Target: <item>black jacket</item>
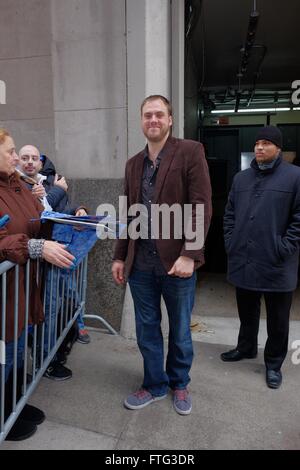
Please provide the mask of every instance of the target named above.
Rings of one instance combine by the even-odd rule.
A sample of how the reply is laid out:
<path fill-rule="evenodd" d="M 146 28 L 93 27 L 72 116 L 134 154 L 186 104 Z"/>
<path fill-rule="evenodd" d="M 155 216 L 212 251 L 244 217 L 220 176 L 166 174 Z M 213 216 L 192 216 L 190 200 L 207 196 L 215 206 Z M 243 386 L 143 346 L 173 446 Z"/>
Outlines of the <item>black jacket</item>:
<path fill-rule="evenodd" d="M 55 167 L 52 161 L 47 157 L 45 157 L 45 161 L 42 169 L 40 173 L 48 178 L 43 182 L 47 195 L 47 200 L 50 205 L 55 212 L 69 213 L 74 215 L 76 211 L 76 208 L 71 208 L 69 204 L 67 192 L 66 192 L 61 188 L 57 186 L 54 186 L 54 181 L 56 173 Z"/>
<path fill-rule="evenodd" d="M 228 256 L 228 281 L 238 287 L 251 290 L 288 292 L 293 290 L 297 287 L 299 254 L 300 230 L 300 168 L 283 161 L 280 155 L 272 169 L 260 170 L 255 160 L 252 161 L 250 168 L 237 174 L 234 179 L 225 212 L 224 221 L 224 232 L 225 246 Z"/>

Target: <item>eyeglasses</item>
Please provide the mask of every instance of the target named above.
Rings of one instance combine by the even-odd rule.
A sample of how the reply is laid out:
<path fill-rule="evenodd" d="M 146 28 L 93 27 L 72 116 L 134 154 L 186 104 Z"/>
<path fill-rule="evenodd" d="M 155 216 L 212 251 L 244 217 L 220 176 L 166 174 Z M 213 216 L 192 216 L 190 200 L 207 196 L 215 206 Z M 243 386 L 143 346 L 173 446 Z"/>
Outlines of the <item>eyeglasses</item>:
<path fill-rule="evenodd" d="M 34 162 L 38 162 L 40 161 L 40 157 L 36 155 L 22 155 L 21 157 L 20 155 L 20 160 L 24 162 L 29 162 L 31 160 Z"/>

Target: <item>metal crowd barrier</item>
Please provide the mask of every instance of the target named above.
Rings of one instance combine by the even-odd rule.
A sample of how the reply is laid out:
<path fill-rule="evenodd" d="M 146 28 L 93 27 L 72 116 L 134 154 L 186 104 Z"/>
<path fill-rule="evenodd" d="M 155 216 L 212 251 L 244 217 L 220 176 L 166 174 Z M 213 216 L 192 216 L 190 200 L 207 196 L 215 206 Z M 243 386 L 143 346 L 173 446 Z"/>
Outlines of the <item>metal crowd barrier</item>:
<path fill-rule="evenodd" d="M 32 261 L 27 262 L 25 270 L 25 315 L 24 340 L 22 364 L 22 381 L 21 394 L 17 377 L 20 373 L 20 366 L 18 371 L 18 316 L 19 294 L 19 274 L 20 266 L 8 262 L 0 263 L 0 275 L 1 279 L 0 292 L 1 303 L 0 318 L 0 366 L 1 370 L 0 381 L 0 443 L 4 440 L 13 425 L 44 374 L 54 356 L 80 313 L 84 317 L 86 297 L 87 275 L 87 256 L 73 271 L 62 270 L 46 263 L 37 263 L 37 283 L 41 283 L 43 288 L 43 303 L 45 319 L 41 325 L 29 325 L 30 297 L 30 268 Z M 13 352 L 12 381 L 12 396 L 5 397 L 5 392 L 7 388 L 5 377 L 7 355 L 6 332 L 6 321 L 14 321 L 14 338 L 11 344 Z M 6 312 L 7 298 L 7 276 L 9 272 L 14 272 L 14 313 L 13 318 L 7 318 Z M 12 403 L 9 415 L 4 411 L 8 398 Z"/>

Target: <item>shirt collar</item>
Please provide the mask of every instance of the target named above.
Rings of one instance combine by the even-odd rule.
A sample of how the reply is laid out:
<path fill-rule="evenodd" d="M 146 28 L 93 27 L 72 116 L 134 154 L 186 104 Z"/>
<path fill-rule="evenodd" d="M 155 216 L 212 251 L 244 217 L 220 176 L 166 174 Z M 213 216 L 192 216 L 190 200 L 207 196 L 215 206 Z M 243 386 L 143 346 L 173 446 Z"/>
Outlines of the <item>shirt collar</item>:
<path fill-rule="evenodd" d="M 265 168 L 261 168 L 261 165 L 259 166 L 255 158 L 252 160 L 251 165 L 251 166 L 254 170 L 259 171 L 265 173 L 270 173 L 272 172 L 281 164 L 282 160 L 282 154 L 280 153 L 276 159 L 272 161 L 270 166 L 268 166 Z"/>
<path fill-rule="evenodd" d="M 43 175 L 39 173 L 38 173 L 36 177 L 37 178 L 37 182 L 39 183 L 45 181 L 47 178 L 47 176 Z"/>
<path fill-rule="evenodd" d="M 147 144 L 144 150 L 144 160 L 145 160 L 149 159 L 150 161 L 149 157 L 149 153 L 148 146 Z M 164 154 L 164 148 L 163 148 L 158 155 L 156 159 L 156 162 L 160 162 Z"/>

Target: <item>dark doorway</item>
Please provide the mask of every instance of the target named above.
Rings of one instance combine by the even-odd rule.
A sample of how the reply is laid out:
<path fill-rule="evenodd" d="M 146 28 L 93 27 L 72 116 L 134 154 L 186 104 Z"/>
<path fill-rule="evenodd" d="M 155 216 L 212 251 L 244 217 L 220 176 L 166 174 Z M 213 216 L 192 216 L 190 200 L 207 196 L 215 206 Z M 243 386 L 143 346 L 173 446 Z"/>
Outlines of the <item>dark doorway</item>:
<path fill-rule="evenodd" d="M 239 169 L 240 164 L 239 151 L 239 129 L 226 129 L 203 127 L 201 140 L 205 148 L 211 179 L 212 191 L 213 216 L 205 247 L 205 253 L 206 263 L 204 268 L 205 272 L 225 273 L 227 264 L 223 238 L 223 217 L 231 184 L 234 176 Z"/>

